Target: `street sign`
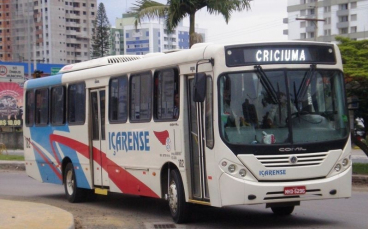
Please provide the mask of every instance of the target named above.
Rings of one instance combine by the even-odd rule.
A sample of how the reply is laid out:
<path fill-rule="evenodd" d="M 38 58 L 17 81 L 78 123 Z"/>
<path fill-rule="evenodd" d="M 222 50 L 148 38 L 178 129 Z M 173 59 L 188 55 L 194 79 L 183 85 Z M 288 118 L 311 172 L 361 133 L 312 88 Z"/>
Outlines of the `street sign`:
<path fill-rule="evenodd" d="M 24 66 L 12 65 L 0 65 L 0 82 L 15 82 L 20 83 L 24 82 Z"/>
<path fill-rule="evenodd" d="M 59 72 L 61 68 L 53 67 L 51 69 L 51 75 L 55 75 Z"/>

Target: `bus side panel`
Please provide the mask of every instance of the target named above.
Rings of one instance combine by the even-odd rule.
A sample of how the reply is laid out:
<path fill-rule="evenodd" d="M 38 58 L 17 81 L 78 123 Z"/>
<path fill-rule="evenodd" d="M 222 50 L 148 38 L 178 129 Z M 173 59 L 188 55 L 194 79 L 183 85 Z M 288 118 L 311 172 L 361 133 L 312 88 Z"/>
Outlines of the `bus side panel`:
<path fill-rule="evenodd" d="M 69 158 L 74 165 L 78 187 L 85 188 L 91 188 L 89 165 L 89 149 L 88 145 L 77 140 L 77 134 L 72 134 L 67 126 L 62 126 L 54 127 L 46 126 L 44 127 L 33 127 L 29 128 L 30 131 L 28 137 L 26 131 L 24 134 L 26 141 L 25 145 L 27 149 L 25 151 L 26 166 L 28 175 L 40 181 L 49 183 L 62 184 L 63 180 L 61 164 L 65 158 Z"/>
<path fill-rule="evenodd" d="M 119 192 L 161 198 L 161 183 L 160 179 L 161 169 L 164 164 L 170 161 L 175 164 L 179 169 L 183 169 L 184 163 L 184 155 L 180 141 L 180 131 L 179 124 L 172 127 L 169 122 L 164 122 L 157 126 L 150 123 L 141 123 L 111 124 L 107 126 L 107 132 L 108 148 L 107 152 L 108 164 L 108 171 L 110 179 L 110 191 L 115 192 Z M 129 127 L 134 126 L 134 129 Z"/>
<path fill-rule="evenodd" d="M 34 150 L 31 144 L 30 129 L 30 128 L 24 126 L 23 128 L 24 142 L 24 150 L 25 164 L 27 175 L 41 182 L 43 181 L 41 176 L 40 171 L 36 162 Z"/>

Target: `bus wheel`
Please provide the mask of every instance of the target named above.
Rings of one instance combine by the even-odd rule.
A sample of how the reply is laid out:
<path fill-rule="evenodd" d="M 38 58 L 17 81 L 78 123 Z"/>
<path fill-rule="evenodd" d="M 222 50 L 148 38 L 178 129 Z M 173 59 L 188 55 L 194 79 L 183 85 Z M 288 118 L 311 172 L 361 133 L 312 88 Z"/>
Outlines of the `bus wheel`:
<path fill-rule="evenodd" d="M 168 193 L 169 195 L 169 206 L 171 215 L 175 223 L 185 223 L 187 219 L 188 213 L 187 208 L 188 210 L 188 205 L 185 201 L 185 195 L 182 180 L 180 174 L 178 170 L 171 170 L 170 175 L 170 181 Z"/>
<path fill-rule="evenodd" d="M 293 211 L 295 206 L 286 206 L 284 207 L 271 207 L 271 209 L 275 215 L 281 216 L 285 216 L 290 215 Z"/>
<path fill-rule="evenodd" d="M 68 201 L 72 203 L 81 202 L 85 200 L 86 196 L 85 190 L 80 188 L 77 188 L 77 183 L 74 169 L 72 163 L 68 163 L 65 169 L 64 176 L 64 185 L 65 191 Z"/>

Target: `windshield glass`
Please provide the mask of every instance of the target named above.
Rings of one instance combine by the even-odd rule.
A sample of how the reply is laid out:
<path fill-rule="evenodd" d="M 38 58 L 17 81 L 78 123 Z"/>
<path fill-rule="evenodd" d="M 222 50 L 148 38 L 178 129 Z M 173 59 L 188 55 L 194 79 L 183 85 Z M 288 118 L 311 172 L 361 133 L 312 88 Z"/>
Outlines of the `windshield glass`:
<path fill-rule="evenodd" d="M 220 114 L 220 129 L 222 137 L 226 142 L 234 144 L 289 144 L 312 143 L 341 139 L 346 137 L 348 133 L 348 124 L 343 89 L 343 76 L 340 71 L 332 70 L 321 70 L 312 65 L 310 69 L 290 70 L 272 70 L 263 71 L 261 67 L 255 67 L 255 71 L 223 74 L 219 80 L 219 88 L 220 100 L 219 104 Z"/>

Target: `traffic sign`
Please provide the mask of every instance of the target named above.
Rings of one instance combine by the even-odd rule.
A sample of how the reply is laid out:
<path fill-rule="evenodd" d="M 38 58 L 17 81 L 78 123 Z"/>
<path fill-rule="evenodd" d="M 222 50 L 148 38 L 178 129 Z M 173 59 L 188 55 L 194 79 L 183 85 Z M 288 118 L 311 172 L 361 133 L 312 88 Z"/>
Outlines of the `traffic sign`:
<path fill-rule="evenodd" d="M 24 66 L 12 65 L 0 65 L 0 82 L 17 82 L 19 83 L 24 82 Z"/>
<path fill-rule="evenodd" d="M 61 68 L 53 67 L 51 69 L 51 75 L 55 75 L 59 72 Z"/>

